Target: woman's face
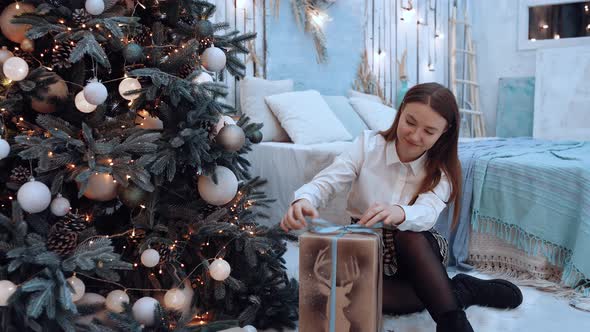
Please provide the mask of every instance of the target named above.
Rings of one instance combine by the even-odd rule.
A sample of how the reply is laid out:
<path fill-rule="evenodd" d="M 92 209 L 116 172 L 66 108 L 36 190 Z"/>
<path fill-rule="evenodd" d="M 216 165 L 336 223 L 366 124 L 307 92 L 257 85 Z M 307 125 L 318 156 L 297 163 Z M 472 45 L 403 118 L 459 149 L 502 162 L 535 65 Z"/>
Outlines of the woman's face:
<path fill-rule="evenodd" d="M 420 156 L 432 147 L 446 130 L 448 125 L 446 119 L 433 110 L 430 106 L 416 102 L 406 104 L 402 112 L 396 133 L 398 140 L 396 144 L 399 153 L 403 154 L 406 159 L 412 160 Z"/>

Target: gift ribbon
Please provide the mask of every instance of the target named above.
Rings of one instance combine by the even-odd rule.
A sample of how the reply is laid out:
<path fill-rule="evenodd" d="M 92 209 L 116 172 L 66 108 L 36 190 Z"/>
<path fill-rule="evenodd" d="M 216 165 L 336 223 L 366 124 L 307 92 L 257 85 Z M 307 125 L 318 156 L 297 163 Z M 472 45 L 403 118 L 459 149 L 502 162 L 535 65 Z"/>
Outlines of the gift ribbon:
<path fill-rule="evenodd" d="M 349 233 L 363 234 L 361 233 L 379 235 L 375 230 L 380 229 L 384 226 L 382 222 L 377 223 L 369 227 L 357 224 L 345 225 L 340 225 L 321 219 L 313 219 L 310 223 L 309 231 L 317 234 L 332 235 L 336 235 L 332 238 L 331 255 L 331 278 L 330 303 L 329 332 L 335 332 L 336 291 L 337 256 L 337 247 L 338 239 Z"/>

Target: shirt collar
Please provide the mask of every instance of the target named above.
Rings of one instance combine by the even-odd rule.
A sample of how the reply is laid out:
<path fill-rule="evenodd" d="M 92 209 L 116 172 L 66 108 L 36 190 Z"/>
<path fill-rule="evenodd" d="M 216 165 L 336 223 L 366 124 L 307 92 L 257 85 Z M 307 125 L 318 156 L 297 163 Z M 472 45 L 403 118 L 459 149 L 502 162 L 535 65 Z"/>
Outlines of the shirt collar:
<path fill-rule="evenodd" d="M 420 157 L 413 161 L 406 163 L 401 162 L 395 146 L 395 140 L 394 140 L 387 143 L 386 152 L 386 164 L 389 165 L 398 163 L 402 164 L 409 165 L 415 176 L 423 168 L 427 158 L 427 152 L 423 153 Z"/>

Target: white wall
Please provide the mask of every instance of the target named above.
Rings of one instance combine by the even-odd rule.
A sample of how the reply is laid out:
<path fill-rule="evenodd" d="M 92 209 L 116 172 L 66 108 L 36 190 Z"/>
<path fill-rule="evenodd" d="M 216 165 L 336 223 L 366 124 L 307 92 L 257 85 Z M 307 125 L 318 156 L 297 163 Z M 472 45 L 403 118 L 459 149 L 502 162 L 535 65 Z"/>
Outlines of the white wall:
<path fill-rule="evenodd" d="M 477 53 L 477 60 L 478 80 L 480 84 L 480 94 L 481 108 L 485 115 L 485 120 L 488 137 L 495 135 L 496 123 L 496 110 L 498 91 L 498 79 L 502 77 L 516 77 L 535 76 L 536 51 L 532 50 L 526 51 L 518 51 L 517 42 L 518 0 L 472 0 L 469 5 L 471 6 L 473 29 L 473 36 Z"/>

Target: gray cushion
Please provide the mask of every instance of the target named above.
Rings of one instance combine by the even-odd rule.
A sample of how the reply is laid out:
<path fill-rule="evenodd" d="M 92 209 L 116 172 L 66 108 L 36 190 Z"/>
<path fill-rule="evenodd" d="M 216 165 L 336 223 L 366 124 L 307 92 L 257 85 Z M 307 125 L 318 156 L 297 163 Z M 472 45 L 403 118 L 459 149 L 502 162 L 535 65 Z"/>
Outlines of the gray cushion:
<path fill-rule="evenodd" d="M 355 138 L 361 134 L 365 130 L 369 129 L 362 119 L 360 117 L 354 110 L 346 97 L 342 96 L 323 96 L 324 99 L 334 113 L 342 123 L 349 133 Z"/>

